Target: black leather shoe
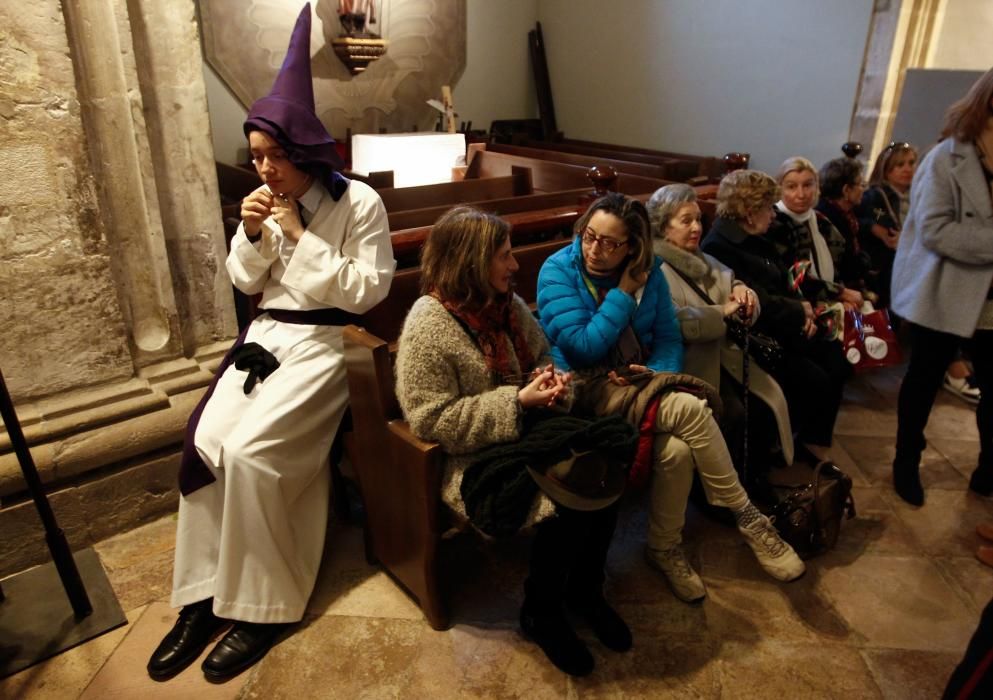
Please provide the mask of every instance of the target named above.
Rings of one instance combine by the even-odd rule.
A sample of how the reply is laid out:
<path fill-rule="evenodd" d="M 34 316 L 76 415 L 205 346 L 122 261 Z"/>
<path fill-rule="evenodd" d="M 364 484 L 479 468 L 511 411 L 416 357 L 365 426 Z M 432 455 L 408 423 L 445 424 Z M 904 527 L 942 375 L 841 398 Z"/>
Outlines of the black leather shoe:
<path fill-rule="evenodd" d="M 148 674 L 152 679 L 160 681 L 168 679 L 182 671 L 201 654 L 215 633 L 227 625 L 229 621 L 216 617 L 212 612 L 212 598 L 183 607 L 174 626 L 154 651 L 147 665 Z"/>
<path fill-rule="evenodd" d="M 575 634 L 560 607 L 552 606 L 548 609 L 540 610 L 536 606 L 525 603 L 521 610 L 520 619 L 521 628 L 526 635 L 539 645 L 549 660 L 561 670 L 573 676 L 585 676 L 591 673 L 594 667 L 594 659 L 584 644 Z"/>
<path fill-rule="evenodd" d="M 617 652 L 626 652 L 632 647 L 632 636 L 629 628 L 620 616 L 606 601 L 601 594 L 584 598 L 569 599 L 568 604 L 570 609 L 585 620 L 598 639 L 608 648 Z"/>
<path fill-rule="evenodd" d="M 978 494 L 988 497 L 993 495 L 993 468 L 989 468 L 980 466 L 972 473 L 969 484 L 969 489 Z"/>
<path fill-rule="evenodd" d="M 240 622 L 235 622 L 231 630 L 221 639 L 203 662 L 202 669 L 207 680 L 214 682 L 224 681 L 240 673 L 261 660 L 273 645 L 280 634 L 290 626 L 289 624 L 271 624 Z"/>

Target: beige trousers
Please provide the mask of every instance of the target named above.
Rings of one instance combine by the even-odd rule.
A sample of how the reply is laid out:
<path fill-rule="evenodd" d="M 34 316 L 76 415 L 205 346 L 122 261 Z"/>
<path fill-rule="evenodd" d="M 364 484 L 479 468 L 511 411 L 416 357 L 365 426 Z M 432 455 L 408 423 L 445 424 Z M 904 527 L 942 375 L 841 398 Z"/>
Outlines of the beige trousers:
<path fill-rule="evenodd" d="M 706 401 L 688 393 L 671 391 L 662 396 L 656 419 L 654 446 L 655 463 L 651 489 L 651 507 L 648 538 L 649 549 L 665 550 L 681 544 L 686 506 L 692 484 L 694 468 L 699 474 L 708 500 L 711 504 L 739 510 L 749 503 L 749 499 L 739 480 L 722 434 Z"/>

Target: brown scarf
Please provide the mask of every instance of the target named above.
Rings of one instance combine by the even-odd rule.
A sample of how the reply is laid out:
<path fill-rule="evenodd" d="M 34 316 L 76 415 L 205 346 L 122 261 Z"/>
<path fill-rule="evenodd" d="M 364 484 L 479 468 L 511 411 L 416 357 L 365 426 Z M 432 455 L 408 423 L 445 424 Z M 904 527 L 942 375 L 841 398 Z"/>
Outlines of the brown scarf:
<path fill-rule="evenodd" d="M 482 351 L 488 368 L 496 375 L 501 378 L 515 373 L 505 339 L 510 338 L 518 364 L 517 372 L 527 372 L 533 367 L 534 358 L 529 348 L 523 331 L 513 310 L 512 294 L 498 295 L 495 300 L 477 311 L 471 311 L 461 307 L 454 301 L 440 298 L 434 293 L 443 306 L 467 329 Z"/>

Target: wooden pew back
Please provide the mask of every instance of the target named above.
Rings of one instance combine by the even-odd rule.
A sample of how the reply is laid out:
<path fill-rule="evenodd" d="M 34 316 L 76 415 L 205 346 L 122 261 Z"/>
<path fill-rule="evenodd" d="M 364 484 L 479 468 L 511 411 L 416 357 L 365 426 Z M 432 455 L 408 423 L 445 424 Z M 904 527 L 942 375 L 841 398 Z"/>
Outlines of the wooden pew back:
<path fill-rule="evenodd" d="M 487 200 L 510 198 L 532 194 L 533 190 L 530 168 L 515 166 L 511 170 L 510 175 L 492 178 L 475 178 L 452 182 L 401 188 L 386 188 L 377 190 L 388 213 L 439 206 L 452 206 L 459 203 Z"/>

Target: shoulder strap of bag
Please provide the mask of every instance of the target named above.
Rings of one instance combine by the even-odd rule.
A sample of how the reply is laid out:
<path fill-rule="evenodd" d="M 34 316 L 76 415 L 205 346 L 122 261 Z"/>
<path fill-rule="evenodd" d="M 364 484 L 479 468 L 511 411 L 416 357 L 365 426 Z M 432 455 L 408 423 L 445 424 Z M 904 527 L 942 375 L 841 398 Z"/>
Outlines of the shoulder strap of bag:
<path fill-rule="evenodd" d="M 686 274 L 675 266 L 669 263 L 666 263 L 673 271 L 683 279 L 698 296 L 711 305 L 716 305 L 712 298 L 693 280 Z"/>

